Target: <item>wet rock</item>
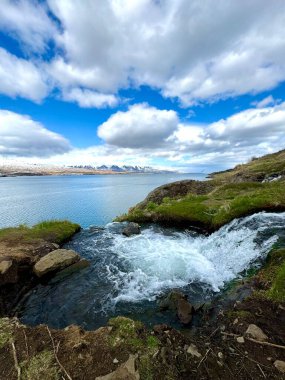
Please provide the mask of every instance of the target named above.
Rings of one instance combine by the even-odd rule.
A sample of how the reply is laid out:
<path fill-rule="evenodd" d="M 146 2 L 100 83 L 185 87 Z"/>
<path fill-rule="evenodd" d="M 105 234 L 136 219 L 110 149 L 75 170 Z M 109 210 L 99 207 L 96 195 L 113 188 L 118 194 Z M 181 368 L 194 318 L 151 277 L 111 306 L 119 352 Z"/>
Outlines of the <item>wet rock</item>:
<path fill-rule="evenodd" d="M 177 315 L 181 323 L 185 325 L 189 324 L 192 321 L 193 309 L 192 305 L 186 300 L 184 299 L 179 299 L 177 305 Z"/>
<path fill-rule="evenodd" d="M 139 380 L 140 378 L 139 372 L 136 370 L 135 365 L 135 361 L 137 357 L 137 355 L 130 355 L 128 360 L 120 366 L 114 371 L 104 376 L 100 376 L 95 378 L 95 380 Z"/>
<path fill-rule="evenodd" d="M 277 360 L 274 363 L 274 365 L 278 371 L 282 372 L 280 373 L 285 373 L 285 361 Z"/>
<path fill-rule="evenodd" d="M 40 259 L 34 266 L 33 270 L 35 274 L 39 277 L 41 277 L 47 274 L 61 270 L 79 261 L 81 257 L 77 253 L 71 250 L 63 249 L 60 249 L 52 251 L 45 256 Z"/>
<path fill-rule="evenodd" d="M 197 347 L 193 344 L 192 344 L 188 347 L 187 352 L 187 353 L 195 357 L 200 358 L 202 357 L 201 353 L 198 351 Z"/>
<path fill-rule="evenodd" d="M 128 224 L 128 226 L 123 229 L 122 234 L 128 237 L 131 237 L 129 236 L 140 234 L 141 232 L 139 224 L 132 222 Z"/>
<path fill-rule="evenodd" d="M 163 299 L 159 302 L 159 306 L 160 310 L 172 310 L 177 312 L 177 315 L 181 323 L 185 325 L 189 324 L 192 320 L 193 312 L 194 314 L 194 309 L 192 305 L 187 301 L 187 296 L 182 293 L 182 292 L 175 290 L 173 290 Z"/>
<path fill-rule="evenodd" d="M 0 262 L 0 285 L 10 284 L 14 284 L 18 282 L 18 265 L 14 262 L 8 258 L 6 259 L 3 258 Z"/>
<path fill-rule="evenodd" d="M 154 325 L 153 330 L 156 334 L 160 334 L 165 332 L 166 331 L 171 329 L 171 327 L 166 324 L 161 324 L 157 325 Z"/>
<path fill-rule="evenodd" d="M 58 274 L 58 277 L 63 278 L 73 273 L 81 270 L 86 268 L 90 266 L 90 262 L 89 261 L 85 259 L 82 259 L 78 261 L 64 269 Z"/>
<path fill-rule="evenodd" d="M 261 342 L 267 341 L 268 339 L 267 335 L 265 334 L 264 333 L 259 327 L 254 324 L 250 324 L 247 329 L 245 335 L 249 337 L 257 340 Z"/>

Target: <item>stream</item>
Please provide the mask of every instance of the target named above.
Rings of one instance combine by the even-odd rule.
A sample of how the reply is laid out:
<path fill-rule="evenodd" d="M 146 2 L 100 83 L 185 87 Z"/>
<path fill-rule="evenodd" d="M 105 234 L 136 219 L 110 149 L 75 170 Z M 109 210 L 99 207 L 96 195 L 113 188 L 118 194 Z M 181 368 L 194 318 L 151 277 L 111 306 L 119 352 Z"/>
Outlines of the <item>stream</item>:
<path fill-rule="evenodd" d="M 73 249 L 91 262 L 90 267 L 72 274 L 62 272 L 46 283 L 38 285 L 29 295 L 21 311 L 21 321 L 30 325 L 45 323 L 54 328 L 62 328 L 71 324 L 77 324 L 87 329 L 93 329 L 102 326 L 113 316 L 122 315 L 143 321 L 149 325 L 159 323 L 176 324 L 175 316 L 170 313 L 160 313 L 158 305 L 159 299 L 173 289 L 178 288 L 187 294 L 190 301 L 195 305 L 210 301 L 224 290 L 232 280 L 245 276 L 248 270 L 260 266 L 273 245 L 280 239 L 284 240 L 285 222 L 285 213 L 261 213 L 235 220 L 209 236 L 205 236 L 189 230 L 181 232 L 177 230 L 151 225 L 143 227 L 141 234 L 128 238 L 121 234 L 124 223 L 109 223 L 104 228 L 92 227 L 82 230 L 65 248 Z"/>

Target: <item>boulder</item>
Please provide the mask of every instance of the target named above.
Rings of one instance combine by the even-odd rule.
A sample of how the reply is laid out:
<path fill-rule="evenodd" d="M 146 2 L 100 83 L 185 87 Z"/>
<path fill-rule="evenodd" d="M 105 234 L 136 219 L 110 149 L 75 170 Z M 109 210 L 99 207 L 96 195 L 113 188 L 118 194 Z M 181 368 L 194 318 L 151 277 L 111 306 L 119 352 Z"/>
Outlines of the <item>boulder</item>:
<path fill-rule="evenodd" d="M 122 234 L 128 237 L 131 237 L 129 236 L 140 234 L 141 232 L 139 224 L 132 222 L 128 224 L 128 226 L 123 229 Z"/>
<path fill-rule="evenodd" d="M 39 277 L 41 277 L 47 274 L 61 270 L 79 261 L 80 257 L 75 251 L 64 249 L 58 249 L 49 253 L 40 259 L 34 266 L 33 270 L 35 274 Z"/>
<path fill-rule="evenodd" d="M 250 324 L 247 329 L 245 333 L 245 335 L 249 337 L 257 340 L 261 342 L 264 342 L 268 340 L 268 338 L 266 334 L 264 334 L 264 333 L 259 327 L 254 324 Z"/>
<path fill-rule="evenodd" d="M 195 310 L 194 309 L 192 305 L 188 302 L 187 298 L 188 297 L 181 292 L 176 290 L 172 290 L 164 299 L 161 300 L 159 304 L 160 310 L 171 310 L 176 311 L 178 318 L 182 324 L 186 325 L 190 323 L 192 321 L 192 317 Z"/>
<path fill-rule="evenodd" d="M 9 258 L 3 258 L 0 262 L 0 285 L 10 284 L 14 284 L 18 282 L 18 264 Z"/>
<path fill-rule="evenodd" d="M 185 299 L 179 299 L 177 305 L 177 315 L 179 319 L 182 324 L 187 325 L 192 321 L 192 317 L 194 310 L 193 311 L 193 306 Z"/>

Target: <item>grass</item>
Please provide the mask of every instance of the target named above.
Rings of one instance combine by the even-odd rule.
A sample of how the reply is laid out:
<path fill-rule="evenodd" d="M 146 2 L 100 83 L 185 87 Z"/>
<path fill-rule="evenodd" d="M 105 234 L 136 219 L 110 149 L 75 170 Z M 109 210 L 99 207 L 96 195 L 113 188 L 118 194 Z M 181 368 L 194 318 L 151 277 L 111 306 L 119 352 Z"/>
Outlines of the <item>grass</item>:
<path fill-rule="evenodd" d="M 52 221 L 45 221 L 37 224 L 32 227 L 29 227 L 25 225 L 21 225 L 17 227 L 1 229 L 0 232 L 0 241 L 10 242 L 14 244 L 20 241 L 25 242 L 32 242 L 38 239 L 41 239 L 59 244 L 62 244 L 70 239 L 74 234 L 80 230 L 80 225 L 72 223 L 68 221 L 50 220 Z"/>
<path fill-rule="evenodd" d="M 22 380 L 58 380 L 61 378 L 59 369 L 56 364 L 54 359 L 54 355 L 51 351 L 45 350 L 34 356 L 28 361 L 21 362 L 22 372 Z"/>
<path fill-rule="evenodd" d="M 214 173 L 212 177 L 217 180 L 225 182 L 226 181 L 230 181 L 238 176 L 240 178 L 255 179 L 260 178 L 260 179 L 264 178 L 269 177 L 276 174 L 285 174 L 285 150 L 272 154 L 267 155 L 260 158 L 251 160 L 249 163 L 243 165 L 239 165 L 232 170 L 218 173 Z"/>
<path fill-rule="evenodd" d="M 159 346 L 160 342 L 156 337 L 147 334 L 142 323 L 128 318 L 119 316 L 115 318 L 110 319 L 108 323 L 113 329 L 110 338 L 110 343 L 112 347 L 123 346 L 129 348 L 133 350 L 143 350 L 149 353 L 153 353 Z"/>
<path fill-rule="evenodd" d="M 260 296 L 275 302 L 285 302 L 285 248 L 281 248 L 277 249 L 273 249 L 269 254 L 267 258 L 266 263 L 262 270 L 257 274 L 258 283 L 262 284 L 263 290 L 257 291 L 255 293 L 256 296 Z"/>
<path fill-rule="evenodd" d="M 0 349 L 1 349 L 8 343 L 12 341 L 13 335 L 13 328 L 11 323 L 8 318 L 1 318 L 0 321 Z"/>
<path fill-rule="evenodd" d="M 265 211 L 278 211 L 285 210 L 285 181 L 275 181 L 277 182 L 265 183 L 250 182 L 248 183 L 233 183 L 221 185 L 217 185 L 213 191 L 206 195 L 201 195 L 189 194 L 179 199 L 164 199 L 160 205 L 156 205 L 152 202 L 144 208 L 138 206 L 134 208 L 126 215 L 122 216 L 119 220 L 135 221 L 140 223 L 153 221 L 171 224 L 196 225 L 204 228 L 208 230 L 215 230 L 236 218 L 242 217 L 256 212 Z"/>

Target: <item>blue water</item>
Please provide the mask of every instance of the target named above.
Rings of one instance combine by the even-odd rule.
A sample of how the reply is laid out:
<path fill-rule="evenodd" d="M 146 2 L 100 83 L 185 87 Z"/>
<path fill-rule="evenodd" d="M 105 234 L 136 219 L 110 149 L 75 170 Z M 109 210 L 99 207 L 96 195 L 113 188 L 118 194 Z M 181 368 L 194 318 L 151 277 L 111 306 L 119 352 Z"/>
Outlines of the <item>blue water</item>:
<path fill-rule="evenodd" d="M 184 179 L 197 179 L 201 180 L 205 178 L 206 174 L 170 174 L 143 174 L 121 175 L 65 176 L 13 177 L 0 178 L 0 227 L 14 226 L 21 224 L 32 225 L 44 220 L 55 219 L 67 219 L 80 224 L 83 228 L 92 225 L 103 226 L 121 214 L 127 212 L 128 208 L 143 200 L 148 193 L 156 187 L 166 183 Z"/>

